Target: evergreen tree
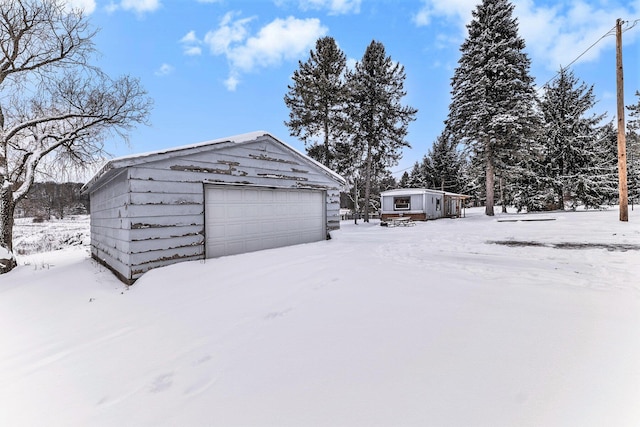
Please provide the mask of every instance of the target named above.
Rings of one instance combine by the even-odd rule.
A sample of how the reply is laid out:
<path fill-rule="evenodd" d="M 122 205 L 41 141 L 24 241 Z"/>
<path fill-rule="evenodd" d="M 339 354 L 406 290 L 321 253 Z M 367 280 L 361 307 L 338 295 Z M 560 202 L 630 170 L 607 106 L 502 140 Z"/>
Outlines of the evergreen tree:
<path fill-rule="evenodd" d="M 541 135 L 541 142 L 544 151 L 545 179 L 545 187 L 553 201 L 553 208 L 565 209 L 565 200 L 571 201 L 571 208 L 581 201 L 588 206 L 600 203 L 606 190 L 606 183 L 601 179 L 609 166 L 610 157 L 604 152 L 601 140 L 604 134 L 598 132 L 598 124 L 605 115 L 596 115 L 586 116 L 595 103 L 593 88 L 579 82 L 572 72 L 562 68 L 558 75 L 545 89 L 540 102 L 540 107 L 543 117 L 543 125 Z"/>
<path fill-rule="evenodd" d="M 529 76 L 530 60 L 524 51 L 525 42 L 518 34 L 518 20 L 512 16 L 514 7 L 508 0 L 483 0 L 472 13 L 473 17 L 468 27 L 468 36 L 461 46 L 461 57 L 452 79 L 452 99 L 447 120 L 447 130 L 457 140 L 465 144 L 468 153 L 484 173 L 484 181 L 487 215 L 493 215 L 495 177 L 496 173 L 505 178 L 513 178 L 510 168 L 527 157 L 527 143 L 532 137 L 536 125 L 534 80 Z"/>
<path fill-rule="evenodd" d="M 463 187 L 462 177 L 461 175 L 463 164 L 463 159 L 461 154 L 458 150 L 456 141 L 450 135 L 445 132 L 438 137 L 429 151 L 427 157 L 429 161 L 425 163 L 425 170 L 430 169 L 431 180 L 432 182 L 431 186 L 445 191 L 460 193 Z"/>
<path fill-rule="evenodd" d="M 421 188 L 436 188 L 436 183 L 435 174 L 432 159 L 429 155 L 425 155 L 422 159 L 418 166 L 417 170 L 415 171 L 416 175 L 419 175 L 419 180 Z"/>
<path fill-rule="evenodd" d="M 475 158 L 468 158 L 463 164 L 463 170 L 462 174 L 464 178 L 463 181 L 464 185 L 461 192 L 463 194 L 470 195 L 474 206 L 481 206 L 485 204 L 484 197 L 486 187 L 484 179 L 486 174 L 482 173 L 483 168 L 483 164 L 475 161 Z"/>
<path fill-rule="evenodd" d="M 367 223 L 370 204 L 372 183 L 379 174 L 389 167 L 396 165 L 401 155 L 401 148 L 411 146 L 405 139 L 408 129 L 408 124 L 415 119 L 416 109 L 401 105 L 401 100 L 406 94 L 404 87 L 405 74 L 404 67 L 387 56 L 383 44 L 373 40 L 367 48 L 361 61 L 356 63 L 355 70 L 347 73 L 347 82 L 349 97 L 347 116 L 349 125 L 350 147 L 354 154 L 352 158 L 357 159 L 365 191 L 364 213 Z"/>
<path fill-rule="evenodd" d="M 409 188 L 409 184 L 410 178 L 409 173 L 405 171 L 401 177 L 399 184 L 399 187 L 402 188 Z"/>
<path fill-rule="evenodd" d="M 635 95 L 638 99 L 635 104 L 628 105 L 626 108 L 629 110 L 629 118 L 627 122 L 627 127 L 628 131 L 632 134 L 634 139 L 640 138 L 640 91 L 636 91 Z"/>
<path fill-rule="evenodd" d="M 383 173 L 379 180 L 379 192 L 390 190 L 397 188 L 398 184 L 396 180 L 387 168 Z"/>
<path fill-rule="evenodd" d="M 612 120 L 603 126 L 596 128 L 596 137 L 591 150 L 592 154 L 592 163 L 590 167 L 591 172 L 580 177 L 580 179 L 589 186 L 580 186 L 576 195 L 577 201 L 582 203 L 586 207 L 598 207 L 603 204 L 611 204 L 617 201 L 619 197 L 618 186 L 618 170 L 617 127 Z M 582 187 L 589 189 L 585 198 L 580 191 Z"/>
<path fill-rule="evenodd" d="M 409 173 L 409 178 L 407 182 L 406 188 L 426 188 L 427 186 L 425 174 L 424 174 L 420 164 L 416 161 L 415 163 L 410 174 Z"/>
<path fill-rule="evenodd" d="M 634 96 L 638 97 L 637 103 L 627 106 L 629 113 L 628 117 L 626 141 L 627 145 L 627 153 L 628 171 L 627 175 L 629 200 L 632 204 L 640 199 L 640 91 L 636 91 Z"/>
<path fill-rule="evenodd" d="M 345 100 L 344 81 L 344 75 L 346 64 L 346 56 L 338 47 L 333 37 L 323 37 L 316 41 L 315 51 L 310 51 L 309 59 L 305 62 L 299 61 L 299 69 L 295 71 L 292 78 L 294 83 L 288 86 L 288 92 L 284 98 L 285 103 L 290 110 L 289 120 L 284 123 L 289 129 L 291 135 L 304 140 L 308 155 L 328 167 L 338 169 L 335 160 L 335 142 L 341 138 L 342 132 L 342 118 Z"/>

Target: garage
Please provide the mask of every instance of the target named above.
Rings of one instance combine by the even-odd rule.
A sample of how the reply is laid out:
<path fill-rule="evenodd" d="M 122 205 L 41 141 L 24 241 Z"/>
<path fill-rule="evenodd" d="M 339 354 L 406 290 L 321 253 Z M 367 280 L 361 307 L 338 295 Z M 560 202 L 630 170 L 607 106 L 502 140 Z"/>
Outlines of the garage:
<path fill-rule="evenodd" d="M 147 271 L 179 262 L 193 261 L 324 240 L 332 231 L 340 228 L 340 194 L 346 183 L 343 177 L 263 130 L 249 133 L 151 152 L 125 156 L 109 160 L 82 189 L 90 195 L 91 213 L 91 257 L 111 270 L 125 283 L 131 284 Z"/>
<path fill-rule="evenodd" d="M 323 240 L 326 238 L 325 204 L 325 196 L 323 191 L 304 189 L 274 188 L 254 186 L 205 185 L 205 220 L 206 258 L 212 258 Z"/>

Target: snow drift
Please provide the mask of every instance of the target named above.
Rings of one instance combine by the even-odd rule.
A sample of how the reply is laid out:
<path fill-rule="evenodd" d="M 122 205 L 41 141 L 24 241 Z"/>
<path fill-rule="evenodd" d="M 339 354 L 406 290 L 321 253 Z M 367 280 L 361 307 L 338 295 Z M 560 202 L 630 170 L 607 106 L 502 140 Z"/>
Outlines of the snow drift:
<path fill-rule="evenodd" d="M 473 208 L 464 219 L 431 221 L 407 228 L 348 223 L 328 241 L 172 266 L 150 271 L 129 289 L 89 258 L 87 245 L 19 257 L 19 267 L 0 278 L 0 425 L 68 425 L 381 426 L 416 425 L 461 426 L 602 426 L 634 426 L 640 423 L 640 218 L 632 211 L 629 224 L 618 222 L 616 210 L 589 212 L 559 212 L 538 216 L 509 214 L 489 218 Z M 602 244 L 560 247 L 559 243 Z M 530 244 L 497 244 L 511 241 Z"/>

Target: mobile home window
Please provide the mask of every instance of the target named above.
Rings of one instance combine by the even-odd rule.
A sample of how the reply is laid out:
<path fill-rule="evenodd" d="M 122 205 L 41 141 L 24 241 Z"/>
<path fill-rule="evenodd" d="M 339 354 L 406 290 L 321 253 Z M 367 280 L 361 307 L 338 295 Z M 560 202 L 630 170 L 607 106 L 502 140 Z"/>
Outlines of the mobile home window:
<path fill-rule="evenodd" d="M 410 197 L 394 197 L 394 210 L 410 210 Z"/>

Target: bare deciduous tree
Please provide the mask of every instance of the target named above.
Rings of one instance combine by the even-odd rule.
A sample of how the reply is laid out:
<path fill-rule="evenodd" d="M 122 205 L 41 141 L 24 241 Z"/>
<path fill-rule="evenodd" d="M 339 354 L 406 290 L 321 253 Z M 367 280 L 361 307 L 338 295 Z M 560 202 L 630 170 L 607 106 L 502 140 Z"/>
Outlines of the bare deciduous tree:
<path fill-rule="evenodd" d="M 16 202 L 25 197 L 42 165 L 56 163 L 78 164 L 89 163 L 105 155 L 104 142 L 107 137 L 115 134 L 124 138 L 134 125 L 146 122 L 152 103 L 137 79 L 127 76 L 111 79 L 89 63 L 95 48 L 92 41 L 95 32 L 81 11 L 66 9 L 66 2 L 59 0 L 0 0 L 0 244 L 10 255 L 9 259 L 0 262 L 0 272 L 10 271 L 15 265 L 12 249 L 13 216 Z"/>

